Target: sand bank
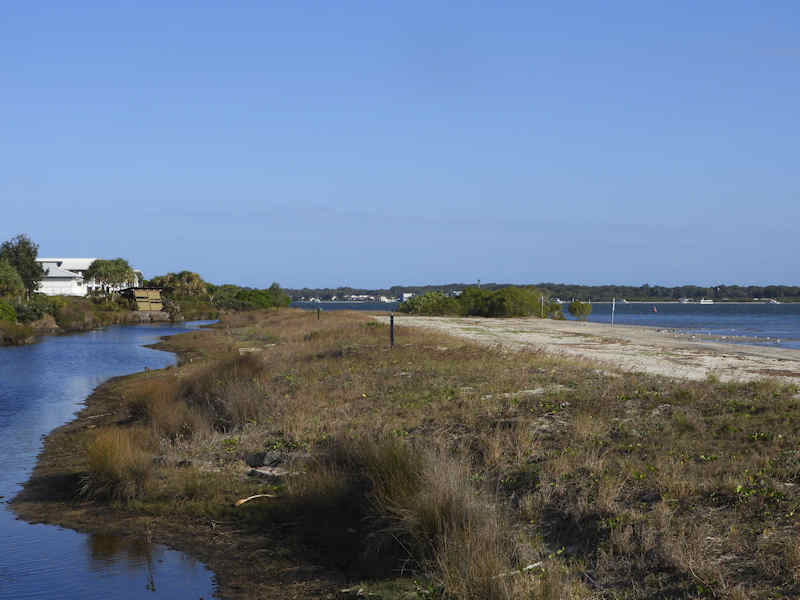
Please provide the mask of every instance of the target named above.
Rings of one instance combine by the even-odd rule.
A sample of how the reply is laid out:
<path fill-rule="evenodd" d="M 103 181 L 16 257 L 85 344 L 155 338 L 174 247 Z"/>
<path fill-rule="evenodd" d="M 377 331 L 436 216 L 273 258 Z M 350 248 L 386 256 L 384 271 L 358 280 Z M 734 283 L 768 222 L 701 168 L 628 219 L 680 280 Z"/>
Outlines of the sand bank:
<path fill-rule="evenodd" d="M 711 375 L 723 381 L 747 381 L 767 377 L 773 377 L 800 385 L 800 351 L 783 348 L 709 342 L 667 330 L 641 326 L 611 325 L 598 323 L 546 320 L 535 318 L 492 319 L 486 318 L 429 317 L 397 315 L 396 320 L 397 327 L 409 326 L 430 328 L 490 345 L 499 345 L 513 349 L 540 349 L 548 352 L 591 359 L 608 366 L 627 371 L 642 372 L 701 381 Z M 377 317 L 387 323 L 389 317 Z"/>

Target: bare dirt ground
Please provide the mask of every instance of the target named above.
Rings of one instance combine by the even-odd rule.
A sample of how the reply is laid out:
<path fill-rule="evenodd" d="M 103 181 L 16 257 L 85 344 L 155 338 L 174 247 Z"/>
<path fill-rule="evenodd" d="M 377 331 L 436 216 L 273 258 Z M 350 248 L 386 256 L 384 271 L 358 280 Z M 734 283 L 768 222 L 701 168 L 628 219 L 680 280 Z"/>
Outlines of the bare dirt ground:
<path fill-rule="evenodd" d="M 397 315 L 398 340 L 403 326 L 422 327 L 437 330 L 490 345 L 499 345 L 512 349 L 537 349 L 566 356 L 586 358 L 624 371 L 648 373 L 693 380 L 702 380 L 710 376 L 717 377 L 722 381 L 748 381 L 772 376 L 788 383 L 800 384 L 800 350 L 750 345 L 719 343 L 697 340 L 685 335 L 649 327 L 616 325 L 612 328 L 607 324 L 527 318 L 496 319 L 484 318 L 429 317 Z M 388 322 L 388 317 L 377 317 L 384 322 Z"/>

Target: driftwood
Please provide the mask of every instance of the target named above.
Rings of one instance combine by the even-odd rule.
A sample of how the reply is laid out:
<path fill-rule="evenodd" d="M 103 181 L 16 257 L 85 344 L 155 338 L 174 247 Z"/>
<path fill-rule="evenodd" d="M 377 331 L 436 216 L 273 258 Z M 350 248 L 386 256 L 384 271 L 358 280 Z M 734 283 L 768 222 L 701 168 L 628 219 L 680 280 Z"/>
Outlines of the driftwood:
<path fill-rule="evenodd" d="M 505 577 L 513 576 L 531 571 L 538 568 L 543 568 L 543 560 L 526 566 L 520 569 L 501 573 L 492 577 L 494 579 Z"/>
<path fill-rule="evenodd" d="M 235 506 L 238 507 L 245 503 L 258 498 L 275 498 L 278 496 L 271 494 L 257 494 L 246 498 L 240 499 L 235 502 Z"/>

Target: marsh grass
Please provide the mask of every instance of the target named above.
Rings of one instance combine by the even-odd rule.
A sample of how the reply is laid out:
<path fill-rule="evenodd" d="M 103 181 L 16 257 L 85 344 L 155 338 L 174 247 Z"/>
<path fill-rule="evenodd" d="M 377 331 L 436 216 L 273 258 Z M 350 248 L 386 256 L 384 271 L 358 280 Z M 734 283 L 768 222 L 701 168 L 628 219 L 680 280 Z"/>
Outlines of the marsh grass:
<path fill-rule="evenodd" d="M 83 478 L 80 490 L 82 495 L 89 498 L 122 501 L 130 501 L 142 495 L 152 471 L 152 454 L 144 446 L 149 438 L 148 434 L 144 429 L 102 429 L 94 435 L 87 445 L 87 462 L 88 472 Z"/>
<path fill-rule="evenodd" d="M 423 576 L 453 597 L 494 599 L 515 597 L 515 592 L 529 579 L 501 576 L 519 566 L 515 537 L 494 499 L 473 484 L 470 467 L 463 457 L 443 449 L 417 448 L 395 437 L 372 440 L 345 438 L 330 441 L 310 469 L 309 476 L 289 480 L 285 502 L 269 510 L 302 518 L 307 534 L 327 549 L 337 547 L 337 558 L 348 556 L 347 567 L 362 576 L 395 575 L 402 572 L 418 577 Z M 354 535 L 358 527 L 362 535 Z"/>
<path fill-rule="evenodd" d="M 794 389 L 769 380 L 744 384 L 678 381 L 639 374 L 611 374 L 594 364 L 527 350 L 511 352 L 404 326 L 400 316 L 395 348 L 389 350 L 387 329 L 361 314 L 282 311 L 227 315 L 218 327 L 173 338 L 169 343 L 196 358 L 150 388 L 137 380 L 142 396 L 131 400 L 132 421 L 159 438 L 157 453 L 168 456 L 149 485 L 128 487 L 109 477 L 95 479 L 96 496 L 125 497 L 132 488 L 147 511 L 167 513 L 178 505 L 191 514 L 234 519 L 249 528 L 277 528 L 303 551 L 329 561 L 353 578 L 423 577 L 442 598 L 571 598 L 800 597 L 798 535 L 800 511 L 800 402 Z M 268 451 L 302 474 L 271 486 L 242 476 L 242 458 L 258 451 Z M 271 490 L 282 498 L 230 512 L 236 497 Z M 534 562 L 542 566 L 513 576 L 496 577 Z M 186 458 L 193 464 L 186 469 L 174 466 Z"/>

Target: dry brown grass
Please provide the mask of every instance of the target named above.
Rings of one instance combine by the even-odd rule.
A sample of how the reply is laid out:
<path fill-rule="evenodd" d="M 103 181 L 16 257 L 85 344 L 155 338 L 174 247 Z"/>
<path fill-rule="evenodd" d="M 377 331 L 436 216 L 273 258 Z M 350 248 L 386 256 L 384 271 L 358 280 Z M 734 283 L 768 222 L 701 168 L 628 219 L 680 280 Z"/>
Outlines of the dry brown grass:
<path fill-rule="evenodd" d="M 152 470 L 152 454 L 143 447 L 150 438 L 146 431 L 139 429 L 123 429 L 116 428 L 99 430 L 87 445 L 88 474 L 83 479 L 81 490 L 82 495 L 92 498 L 128 501 L 142 495 Z"/>
<path fill-rule="evenodd" d="M 319 321 L 312 312 L 284 311 L 231 315 L 216 329 L 173 339 L 176 347 L 193 352 L 194 360 L 146 390 L 132 402 L 134 416 L 162 439 L 159 453 L 189 458 L 195 466 L 181 470 L 170 461 L 160 468 L 158 490 L 144 495 L 149 510 L 168 510 L 170 501 L 205 515 L 223 514 L 266 526 L 275 521 L 303 538 L 314 534 L 322 561 L 340 555 L 336 566 L 353 573 L 427 573 L 449 597 L 555 598 L 582 597 L 646 598 L 799 596 L 797 518 L 800 513 L 800 404 L 793 390 L 771 381 L 737 384 L 675 381 L 637 374 L 611 376 L 586 363 L 529 351 L 507 352 L 428 332 L 398 327 L 396 347 L 388 349 L 388 328 L 359 313 L 326 313 Z M 304 459 L 303 474 L 273 486 L 241 479 L 241 459 L 258 450 Z M 230 515 L 220 507 L 232 493 L 282 493 L 282 500 Z M 531 561 L 543 567 L 510 577 L 493 577 Z"/>
<path fill-rule="evenodd" d="M 366 547 L 350 548 L 351 555 L 360 554 L 361 561 L 375 568 L 375 554 L 380 553 L 391 558 L 409 573 L 424 574 L 449 597 L 493 600 L 524 597 L 534 586 L 531 573 L 522 573 L 517 540 L 497 502 L 473 483 L 472 470 L 464 458 L 443 448 L 415 447 L 396 438 L 372 440 L 346 438 L 330 442 L 325 453 L 309 466 L 308 475 L 289 480 L 285 504 L 278 511 L 291 507 L 292 513 L 313 521 L 313 539 L 319 540 L 320 523 L 337 523 L 340 529 L 335 544 L 339 549 L 365 541 L 347 534 L 356 523 L 373 523 Z M 325 538 L 333 533 L 327 530 Z"/>

